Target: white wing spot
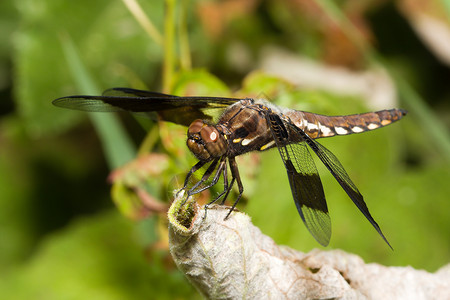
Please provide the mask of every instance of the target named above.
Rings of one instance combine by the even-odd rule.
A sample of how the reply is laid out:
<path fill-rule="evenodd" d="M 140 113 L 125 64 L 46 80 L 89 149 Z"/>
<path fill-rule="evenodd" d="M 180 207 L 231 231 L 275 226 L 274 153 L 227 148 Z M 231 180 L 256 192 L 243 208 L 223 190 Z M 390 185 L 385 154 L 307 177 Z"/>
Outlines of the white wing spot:
<path fill-rule="evenodd" d="M 391 123 L 391 121 L 389 120 L 382 120 L 381 123 L 384 127 L 385 126 Z"/>
<path fill-rule="evenodd" d="M 347 129 L 346 129 L 342 127 L 335 127 L 335 130 L 338 135 L 344 135 L 348 133 Z"/>
<path fill-rule="evenodd" d="M 238 143 L 243 139 L 241 138 L 236 138 L 238 139 L 234 139 L 233 142 L 234 143 Z"/>

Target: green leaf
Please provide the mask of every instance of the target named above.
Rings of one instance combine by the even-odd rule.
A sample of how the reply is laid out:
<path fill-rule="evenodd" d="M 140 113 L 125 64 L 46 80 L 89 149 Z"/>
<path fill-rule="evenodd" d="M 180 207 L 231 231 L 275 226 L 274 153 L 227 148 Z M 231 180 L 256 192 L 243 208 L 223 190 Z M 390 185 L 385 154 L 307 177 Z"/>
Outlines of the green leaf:
<path fill-rule="evenodd" d="M 175 76 L 174 83 L 172 88 L 172 92 L 176 95 L 193 95 L 202 96 L 200 95 L 209 96 L 229 96 L 230 92 L 228 88 L 225 83 L 207 71 L 203 69 L 197 69 L 195 70 L 183 71 L 176 74 Z"/>
<path fill-rule="evenodd" d="M 65 37 L 71 40 L 77 49 L 78 54 L 99 87 L 94 92 L 98 93 L 105 89 L 116 86 L 128 86 L 143 87 L 142 81 L 149 82 L 159 77 L 158 67 L 163 50 L 148 37 L 120 0 L 115 2 L 103 0 L 92 2 L 86 0 L 74 1 L 36 1 L 24 0 L 18 6 L 22 21 L 22 25 L 16 34 L 14 42 L 17 50 L 14 54 L 16 72 L 15 91 L 18 110 L 29 133 L 35 136 L 51 133 L 63 132 L 81 120 L 82 114 L 62 111 L 51 106 L 51 101 L 56 98 L 73 94 L 87 93 L 74 85 L 73 76 L 68 69 L 67 58 L 61 45 L 61 39 Z M 156 1 L 142 3 L 144 9 L 150 13 L 155 25 L 161 25 L 163 15 L 163 4 Z"/>
<path fill-rule="evenodd" d="M 150 295 L 156 299 L 170 299 L 184 297 L 194 297 L 197 293 L 177 270 L 173 264 L 167 263 L 168 254 L 154 249 L 149 249 L 148 256 L 142 255 L 142 248 L 133 237 L 133 225 L 115 211 L 103 213 L 92 218 L 85 218 L 71 224 L 68 228 L 47 238 L 40 247 L 39 251 L 16 271 L 11 273 L 0 281 L 0 288 L 3 297 L 11 299 L 112 299 L 143 299 Z M 147 256 L 151 259 L 151 263 L 145 260 Z"/>

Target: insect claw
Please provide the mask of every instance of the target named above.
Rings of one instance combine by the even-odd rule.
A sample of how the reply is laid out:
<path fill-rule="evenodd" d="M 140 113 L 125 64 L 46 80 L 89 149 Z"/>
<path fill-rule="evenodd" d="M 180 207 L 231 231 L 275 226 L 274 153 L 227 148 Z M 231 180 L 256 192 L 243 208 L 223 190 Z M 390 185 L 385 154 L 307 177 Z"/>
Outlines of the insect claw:
<path fill-rule="evenodd" d="M 207 211 L 209 207 L 209 205 L 207 204 L 203 206 L 205 207 L 204 208 L 205 212 L 202 218 L 202 220 L 205 220 L 207 215 Z"/>
<path fill-rule="evenodd" d="M 184 188 L 182 188 L 176 192 L 176 197 L 178 197 L 181 192 L 184 191 Z"/>
<path fill-rule="evenodd" d="M 233 211 L 234 209 L 234 208 L 233 206 L 232 209 L 231 207 L 224 219 L 225 222 Z"/>

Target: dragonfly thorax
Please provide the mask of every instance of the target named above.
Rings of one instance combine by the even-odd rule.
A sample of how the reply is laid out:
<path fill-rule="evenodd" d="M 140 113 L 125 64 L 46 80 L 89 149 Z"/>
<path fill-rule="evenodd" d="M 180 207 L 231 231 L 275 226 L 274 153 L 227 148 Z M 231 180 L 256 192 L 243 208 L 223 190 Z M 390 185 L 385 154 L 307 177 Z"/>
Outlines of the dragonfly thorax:
<path fill-rule="evenodd" d="M 199 160 L 204 161 L 209 161 L 215 158 L 223 156 L 227 150 L 227 142 L 222 134 L 218 131 L 216 127 L 205 123 L 202 119 L 197 119 L 191 123 L 188 129 L 187 136 L 187 145 L 190 150 Z"/>

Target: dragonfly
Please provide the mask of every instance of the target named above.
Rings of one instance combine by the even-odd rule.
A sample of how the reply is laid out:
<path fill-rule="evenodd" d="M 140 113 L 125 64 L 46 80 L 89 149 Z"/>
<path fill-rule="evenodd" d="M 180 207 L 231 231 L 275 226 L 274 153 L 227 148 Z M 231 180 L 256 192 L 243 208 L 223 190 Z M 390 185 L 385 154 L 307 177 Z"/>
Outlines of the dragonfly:
<path fill-rule="evenodd" d="M 390 109 L 351 115 L 329 116 L 303 111 L 279 107 L 264 99 L 199 96 L 176 96 L 155 92 L 125 88 L 113 88 L 107 90 L 100 96 L 84 95 L 68 96 L 56 99 L 52 103 L 56 106 L 76 110 L 95 112 L 104 112 L 127 111 L 135 113 L 148 113 L 161 120 L 187 126 L 187 147 L 199 161 L 188 172 L 181 191 L 186 192 L 187 198 L 212 187 L 223 177 L 224 189 L 205 208 L 220 199 L 223 205 L 235 183 L 238 189 L 238 195 L 225 219 L 230 215 L 242 196 L 244 188 L 240 178 L 236 157 L 252 151 L 265 151 L 273 148 L 277 148 L 285 167 L 294 202 L 301 218 L 306 227 L 319 244 L 328 246 L 331 236 L 331 221 L 321 180 L 310 151 L 314 153 L 331 173 L 353 202 L 392 250 L 391 246 L 369 211 L 363 197 L 335 155 L 315 140 L 321 138 L 366 132 L 386 126 L 403 118 L 407 112 L 402 109 Z M 191 176 L 199 170 L 205 170 L 200 179 L 194 184 L 188 186 Z M 232 175 L 228 175 L 228 168 Z"/>

